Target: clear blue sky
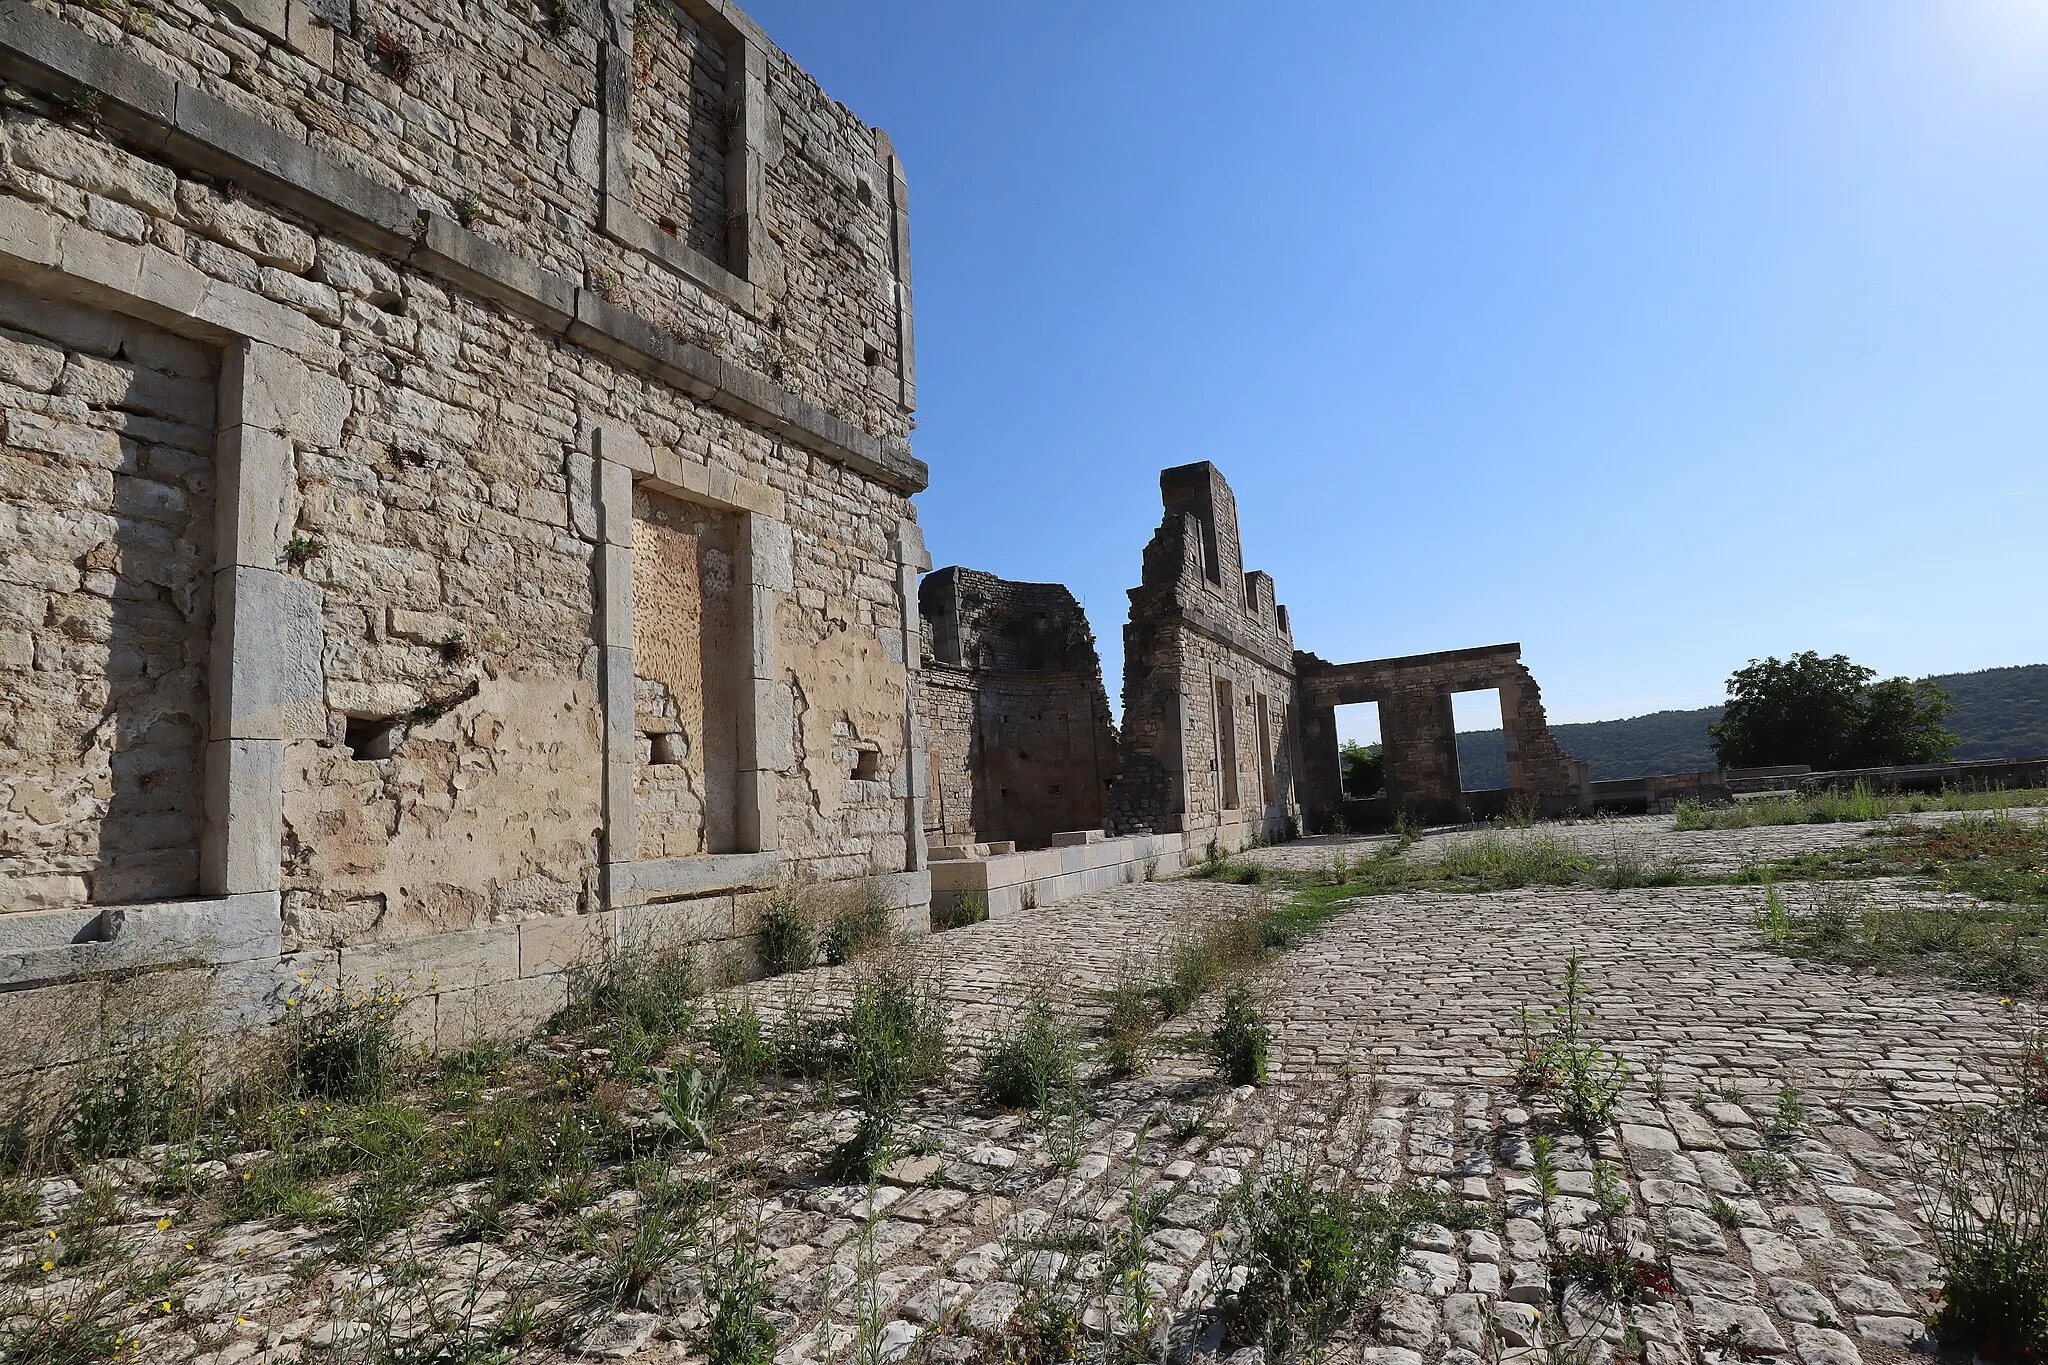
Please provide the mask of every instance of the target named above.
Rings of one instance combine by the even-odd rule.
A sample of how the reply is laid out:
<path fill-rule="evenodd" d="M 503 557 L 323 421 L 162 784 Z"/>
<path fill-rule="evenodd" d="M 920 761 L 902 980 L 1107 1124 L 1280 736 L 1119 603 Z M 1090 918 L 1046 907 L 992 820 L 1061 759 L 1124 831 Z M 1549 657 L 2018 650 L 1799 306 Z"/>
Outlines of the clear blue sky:
<path fill-rule="evenodd" d="M 1725 675 L 1751 657 L 1815 647 L 1911 676 L 2048 658 L 2048 0 L 1772 0 L 1768 3 L 1222 3 L 1142 0 L 752 0 L 749 11 L 836 97 L 893 134 L 910 175 L 921 413 L 915 447 L 934 472 L 920 511 L 936 561 L 1071 585 L 1090 611 L 1116 698 L 1125 602 L 1158 512 L 1157 470 L 1206 457 L 1225 469 L 1242 507 L 1248 564 L 1274 573 L 1301 646 L 1340 661 L 1519 639 L 1557 720 L 1591 719 L 1718 701 Z"/>

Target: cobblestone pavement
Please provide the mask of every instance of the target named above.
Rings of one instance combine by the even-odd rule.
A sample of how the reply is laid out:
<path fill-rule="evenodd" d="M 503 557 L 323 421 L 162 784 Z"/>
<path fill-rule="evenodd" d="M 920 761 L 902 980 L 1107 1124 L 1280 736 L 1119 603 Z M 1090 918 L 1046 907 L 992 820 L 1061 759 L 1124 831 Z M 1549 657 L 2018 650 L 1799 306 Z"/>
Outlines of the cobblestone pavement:
<path fill-rule="evenodd" d="M 1196 1332 L 1233 1273 L 1232 1200 L 1260 1175 L 1289 1170 L 1370 1191 L 1420 1183 L 1472 1208 L 1474 1228 L 1422 1227 L 1358 1359 L 1373 1365 L 1497 1365 L 1541 1346 L 1558 1365 L 1632 1357 L 1657 1365 L 1774 1354 L 1809 1365 L 1898 1360 L 1932 1345 L 1924 1324 L 1937 1278 L 1910 1136 L 1930 1107 L 1988 1094 L 2019 1021 L 1995 999 L 1795 962 L 1757 945 L 1754 887 L 1583 889 L 1361 898 L 1280 957 L 1253 983 L 1275 1038 L 1267 1084 L 1225 1088 L 1201 1046 L 1216 1000 L 1161 1028 L 1150 1075 L 1095 1084 L 1085 1109 L 1038 1117 L 991 1111 L 973 1095 L 971 1058 L 909 1106 L 902 1156 L 874 1188 L 819 1183 L 830 1149 L 853 1134 L 859 1115 L 796 1089 L 744 1101 L 723 1129 L 729 1151 L 684 1160 L 732 1196 L 724 1228 L 757 1230 L 779 1365 L 838 1359 L 967 1358 L 974 1333 L 1002 1330 L 1046 1295 L 1080 1294 L 1092 1326 L 1128 1328 L 1143 1293 L 1184 1349 L 1216 1348 Z M 346 1360 L 373 1321 L 415 1323 L 469 1294 L 486 1318 L 522 1275 L 562 1294 L 600 1269 L 574 1249 L 516 1253 L 452 1237 L 464 1191 L 403 1233 L 405 1270 L 323 1264 L 334 1235 L 271 1224 L 236 1225 L 210 1239 L 214 1257 L 176 1291 L 193 1350 L 160 1357 L 207 1362 Z M 934 937 L 910 947 L 951 1017 L 956 1043 L 978 1049 L 1036 994 L 1095 1023 L 1104 988 L 1146 970 L 1173 938 L 1260 902 L 1259 887 L 1145 882 Z M 1588 1142 L 1513 1088 L 1523 1009 L 1542 1010 L 1569 958 L 1578 956 L 1603 1038 L 1632 1068 L 1614 1125 Z M 698 1356 L 708 1315 L 706 1244 L 565 1353 L 519 1358 L 681 1361 Z M 1623 1311 L 1573 1285 L 1567 1257 L 1616 1250 L 1669 1271 L 1671 1289 Z M 861 967 L 811 971 L 746 988 L 768 1018 L 842 999 Z M 643 1215 L 629 1183 L 592 1211 L 630 1221 Z M 50 1181 L 44 1216 L 59 1219 L 77 1187 Z M 1927 896 L 1899 883 L 1864 883 L 1880 899 Z M 1133 1207 L 1157 1207 L 1157 1221 L 1131 1238 Z M 137 1240 L 178 1238 L 141 1222 Z M 1805 1112 L 1781 1122 L 1788 1089 Z"/>
<path fill-rule="evenodd" d="M 1595 1359 L 1622 1338 L 1622 1324 L 1549 1282 L 1555 1254 L 1611 1238 L 1670 1267 L 1677 1294 L 1632 1314 L 1633 1340 L 1657 1363 L 1695 1358 L 1709 1341 L 1792 1354 L 1811 1365 L 1889 1358 L 1932 1344 L 1923 1324 L 1936 1278 L 1917 1186 L 1900 1137 L 1928 1107 L 1989 1096 L 2016 1021 L 1996 1000 L 1788 960 L 1757 945 L 1754 888 L 1716 887 L 1384 897 L 1361 900 L 1281 959 L 1260 984 L 1276 1040 L 1271 1085 L 1228 1095 L 1209 1117 L 1216 1130 L 1173 1147 L 1154 1128 L 1129 1164 L 1145 1116 L 1199 1101 L 1201 1062 L 1183 1054 L 1149 1083 L 1127 1083 L 1103 1095 L 1081 1165 L 1056 1177 L 1055 1139 L 1005 1118 L 999 1133 L 930 1116 L 930 1135 L 968 1164 L 1032 1168 L 1029 1180 L 998 1180 L 1002 1226 L 1081 1215 L 1108 1228 L 1126 1207 L 1125 1183 L 1177 1182 L 1174 1225 L 1200 1233 L 1247 1174 L 1309 1162 L 1378 1185 L 1397 1179 L 1439 1181 L 1498 1216 L 1494 1232 L 1424 1231 L 1376 1335 L 1384 1358 L 1400 1361 L 1464 1350 L 1486 1356 L 1548 1340 Z M 1243 887 L 1182 883 L 1132 886 L 945 936 L 930 948 L 940 986 L 969 1034 L 997 1022 L 1003 1001 L 1033 987 L 1083 1007 L 1164 924 L 1247 903 L 1259 893 Z M 1557 1127 L 1558 1197 L 1540 1199 L 1530 1141 L 1546 1120 L 1512 1092 L 1523 1008 L 1542 1009 L 1570 957 L 1579 956 L 1605 1038 L 1634 1071 L 1616 1127 L 1591 1149 Z M 1162 1292 L 1185 1309 L 1212 1295 L 1228 1256 L 1196 1235 L 1162 1240 L 1150 1269 Z M 982 1244 L 970 1268 L 1003 1267 L 979 1289 L 941 1264 L 922 1272 L 941 1299 L 957 1293 L 985 1319 L 1024 1290 L 1011 1267 L 1036 1254 L 1019 1239 Z M 1628 1209 L 1609 1223 L 1592 1197 L 1600 1159 L 1626 1170 Z M 1895 883 L 1865 883 L 1864 893 L 1887 902 L 1930 895 Z M 1788 1089 L 1806 1111 L 1797 1128 L 1770 1126 Z M 1844 834 L 1833 826 L 1762 832 L 1781 847 L 1795 836 Z M 910 1249 L 933 1243 L 904 1228 Z"/>

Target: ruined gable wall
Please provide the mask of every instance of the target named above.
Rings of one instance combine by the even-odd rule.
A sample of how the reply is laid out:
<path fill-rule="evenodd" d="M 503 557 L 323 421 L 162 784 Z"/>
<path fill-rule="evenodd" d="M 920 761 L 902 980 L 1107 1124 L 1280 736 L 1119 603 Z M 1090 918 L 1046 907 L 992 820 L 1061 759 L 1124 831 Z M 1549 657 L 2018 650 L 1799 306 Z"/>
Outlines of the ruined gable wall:
<path fill-rule="evenodd" d="M 565 959 L 529 953 L 527 928 L 564 921 L 563 944 L 589 935 L 572 917 L 602 908 L 603 760 L 596 619 L 601 537 L 590 430 L 603 419 L 620 421 L 717 490 L 739 482 L 775 493 L 793 547 L 774 619 L 779 674 L 766 699 L 790 740 L 774 760 L 779 856 L 830 879 L 912 867 L 899 529 L 915 521 L 905 485 L 890 487 L 684 385 L 576 342 L 413 262 L 128 138 L 123 121 L 68 120 L 46 99 L 9 109 L 0 146 L 0 212 L 28 212 L 239 291 L 307 327 L 310 381 L 290 436 L 287 532 L 294 548 L 277 570 L 318 590 L 322 728 L 283 745 L 282 944 L 326 972 L 374 945 L 418 945 L 417 953 L 380 957 L 448 986 L 482 987 L 560 968 Z M 493 6 L 444 9 L 446 47 L 404 83 L 373 71 L 366 38 L 335 44 L 332 72 L 226 17 L 167 10 L 148 31 L 119 29 L 93 7 L 58 6 L 65 22 L 295 131 L 432 203 L 485 168 L 518 184 L 477 176 L 476 232 L 544 267 L 614 275 L 611 292 L 671 329 L 723 339 L 729 355 L 758 361 L 772 336 L 787 402 L 736 374 L 751 401 L 814 404 L 813 428 L 844 416 L 871 441 L 907 431 L 908 411 L 875 388 L 860 342 L 892 314 L 889 281 L 848 253 L 809 255 L 805 222 L 771 221 L 814 290 L 750 313 L 590 230 L 597 213 L 566 130 L 587 123 L 595 77 L 567 58 L 589 51 Z M 878 173 L 874 135 L 771 52 L 782 100 L 808 130 L 769 172 L 769 184 L 798 183 L 885 243 L 885 212 L 858 190 Z M 0 568 L 0 594 L 38 655 L 58 648 L 48 606 Z M 729 895 L 704 903 L 706 933 L 745 932 L 743 908 Z M 390 758 L 355 752 L 350 732 L 374 720 L 397 733 Z M 11 463 L 0 496 L 47 507 L 55 496 Z M 14 431 L 56 394 L 7 391 L 5 417 Z M 86 453 L 49 460 L 63 480 L 103 479 Z M 173 555 L 206 558 L 201 524 L 178 535 Z M 85 846 L 69 814 L 39 847 Z M 57 733 L 56 704 L 8 723 Z M 404 130 L 380 127 L 373 109 L 404 112 Z M 75 883 L 36 892 L 72 901 Z M 802 194 L 768 198 L 793 211 Z"/>
<path fill-rule="evenodd" d="M 1131 618 L 1127 628 L 1123 765 L 1111 797 L 1111 825 L 1117 832 L 1198 831 L 1245 824 L 1276 838 L 1300 818 L 1293 771 L 1297 748 L 1292 717 L 1293 676 L 1291 636 L 1267 574 L 1244 575 L 1234 495 L 1215 467 L 1205 463 L 1163 471 L 1161 478 L 1165 516 L 1144 553 L 1144 582 L 1131 592 Z M 1219 681 L 1229 684 L 1231 718 L 1228 747 L 1218 711 Z M 1231 804 L 1226 768 L 1235 774 L 1236 802 Z"/>

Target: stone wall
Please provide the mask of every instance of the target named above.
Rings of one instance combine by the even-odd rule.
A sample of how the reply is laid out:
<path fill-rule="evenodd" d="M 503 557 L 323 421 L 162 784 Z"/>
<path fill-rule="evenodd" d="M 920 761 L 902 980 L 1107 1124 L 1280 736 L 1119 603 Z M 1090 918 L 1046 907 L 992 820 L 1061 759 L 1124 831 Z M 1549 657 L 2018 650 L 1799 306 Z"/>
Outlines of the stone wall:
<path fill-rule="evenodd" d="M 1590 808 L 1591 791 L 1588 765 L 1562 752 L 1548 726 L 1538 685 L 1520 659 L 1520 645 L 1512 643 L 1349 664 L 1331 664 L 1308 652 L 1297 655 L 1304 763 L 1303 791 L 1311 828 L 1326 829 L 1344 809 L 1334 708 L 1364 702 L 1378 702 L 1389 807 L 1422 822 L 1468 818 L 1476 807 L 1461 788 L 1452 700 L 1454 693 L 1497 689 L 1500 694 L 1511 798 L 1528 798 L 1542 814 Z"/>
<path fill-rule="evenodd" d="M 1116 833 L 1217 831 L 1222 842 L 1282 838 L 1298 827 L 1300 808 L 1295 789 L 1298 748 L 1294 709 L 1294 657 L 1290 624 L 1269 574 L 1244 571 L 1235 496 L 1216 467 L 1206 462 L 1166 470 L 1160 475 L 1165 518 L 1144 551 L 1142 585 L 1130 591 L 1131 613 L 1126 629 L 1122 763 L 1111 793 L 1109 828 Z"/>
<path fill-rule="evenodd" d="M 1045 848 L 1057 833 L 1102 828 L 1108 784 L 1117 769 L 1116 742 L 1093 636 L 1079 602 L 1060 584 L 1012 583 L 978 571 L 950 566 L 924 578 L 918 595 L 927 653 L 920 694 L 933 775 L 926 807 L 926 838 L 945 845 L 1007 840 L 1028 848 Z"/>
<path fill-rule="evenodd" d="M 53 1000 L 102 969 L 233 968 L 232 1022 L 262 1020 L 290 981 L 401 977 L 430 1040 L 472 1028 L 483 990 L 513 1019 L 551 1009 L 576 954 L 628 932 L 724 943 L 713 958 L 744 971 L 759 897 L 785 875 L 875 879 L 911 922 L 925 900 L 913 594 L 925 557 L 910 498 L 927 480 L 906 442 L 913 407 L 905 186 L 889 141 L 829 99 L 730 4 L 690 0 L 637 26 L 620 8 L 386 4 L 329 10 L 295 0 L 152 8 L 0 2 L 0 68 L 14 97 L 0 124 L 0 363 L 1 669 L 7 678 L 0 834 L 0 991 Z M 723 70 L 722 145 L 697 127 Z M 711 149 L 681 168 L 661 148 L 696 141 Z M 721 195 L 725 248 L 706 233 Z"/>

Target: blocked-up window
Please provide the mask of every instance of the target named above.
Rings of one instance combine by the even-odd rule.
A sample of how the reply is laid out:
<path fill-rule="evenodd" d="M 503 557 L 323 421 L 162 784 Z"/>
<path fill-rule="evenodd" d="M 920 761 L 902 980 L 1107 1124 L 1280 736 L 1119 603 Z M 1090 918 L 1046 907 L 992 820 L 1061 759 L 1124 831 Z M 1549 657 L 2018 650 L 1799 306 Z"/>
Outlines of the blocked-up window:
<path fill-rule="evenodd" d="M 741 533 L 737 515 L 639 489 L 634 493 L 634 634 L 635 724 L 639 739 L 636 778 L 638 858 L 651 859 L 737 851 L 739 732 L 745 651 L 737 563 Z"/>
<path fill-rule="evenodd" d="M 1259 770 L 1262 786 L 1263 803 L 1269 807 L 1277 800 L 1276 791 L 1271 724 L 1271 712 L 1269 700 L 1263 693 L 1256 698 L 1256 716 Z"/>
<path fill-rule="evenodd" d="M 10 581 L 0 627 L 0 748 L 11 749 L 0 778 L 0 912 L 89 903 L 116 904 L 195 895 L 199 891 L 213 612 L 215 441 L 218 353 L 130 318 L 0 287 L 0 354 L 7 383 L 0 386 L 0 514 Z"/>
<path fill-rule="evenodd" d="M 1240 807 L 1234 690 L 1230 682 L 1220 679 L 1215 682 L 1216 748 L 1219 782 L 1219 804 L 1221 809 L 1234 810 Z"/>

